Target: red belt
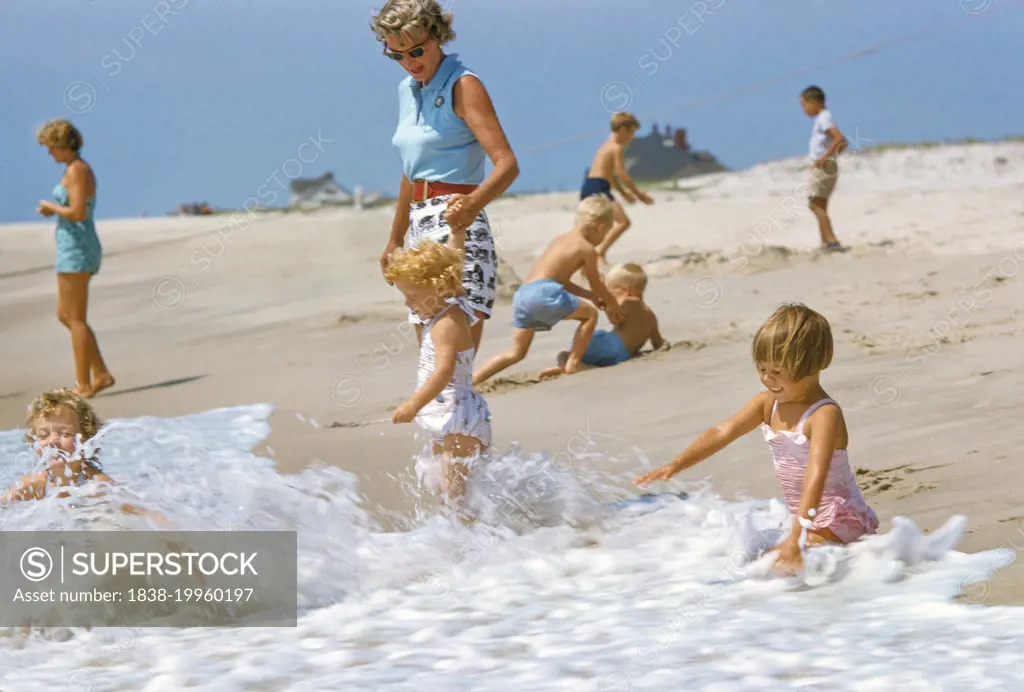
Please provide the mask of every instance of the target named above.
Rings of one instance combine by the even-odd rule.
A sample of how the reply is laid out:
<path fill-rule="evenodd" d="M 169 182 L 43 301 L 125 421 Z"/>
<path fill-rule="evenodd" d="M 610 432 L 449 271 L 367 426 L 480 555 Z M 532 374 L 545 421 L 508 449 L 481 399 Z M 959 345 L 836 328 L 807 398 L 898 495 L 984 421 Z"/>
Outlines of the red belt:
<path fill-rule="evenodd" d="M 475 190 L 478 186 L 474 184 L 455 184 L 438 181 L 426 181 L 418 180 L 412 182 L 413 188 L 413 192 L 412 201 L 422 201 L 428 199 L 450 194 L 468 194 Z"/>

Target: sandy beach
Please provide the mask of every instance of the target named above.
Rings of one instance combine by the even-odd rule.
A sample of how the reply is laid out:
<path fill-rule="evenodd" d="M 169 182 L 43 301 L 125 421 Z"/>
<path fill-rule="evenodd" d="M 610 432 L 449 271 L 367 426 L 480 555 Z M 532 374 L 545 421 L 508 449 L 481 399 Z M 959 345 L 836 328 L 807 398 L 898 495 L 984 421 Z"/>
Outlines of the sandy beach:
<path fill-rule="evenodd" d="M 969 518 L 959 551 L 1024 546 L 1024 519 L 1020 495 L 1024 472 L 1014 466 L 1024 356 L 1020 348 L 1024 249 L 1024 143 L 993 143 L 858 152 L 846 157 L 830 210 L 838 237 L 853 250 L 844 254 L 819 255 L 815 223 L 798 192 L 804 162 L 798 158 L 680 183 L 680 189 L 654 192 L 655 205 L 628 207 L 634 225 L 611 251 L 611 261 L 641 261 L 652 275 L 647 297 L 674 349 L 609 368 L 538 383 L 533 376 L 570 343 L 571 325 L 537 336 L 528 358 L 484 390 L 493 414 L 496 447 L 553 452 L 583 448 L 617 471 L 626 479 L 666 460 L 757 392 L 760 386 L 748 353 L 755 328 L 783 301 L 802 301 L 829 318 L 836 340 L 836 356 L 821 382 L 844 407 L 851 436 L 850 456 L 868 500 L 888 530 L 895 516 L 906 516 L 927 531 L 959 513 Z M 398 292 L 381 279 L 378 262 L 390 223 L 391 209 L 246 216 L 233 229 L 229 217 L 98 220 L 105 253 L 101 271 L 91 285 L 89 320 L 118 383 L 93 401 L 103 418 L 182 415 L 227 406 L 265 402 L 275 406 L 270 437 L 255 452 L 275 459 L 281 472 L 295 472 L 317 461 L 355 472 L 370 505 L 403 512 L 408 500 L 389 478 L 410 466 L 414 427 L 382 424 L 332 429 L 331 423 L 380 420 L 413 389 L 417 348 Z M 5 367 L 0 397 L 0 430 L 23 426 L 26 405 L 42 390 L 74 383 L 69 337 L 56 319 L 51 222 L 0 226 L 0 309 Z M 489 207 L 501 257 L 522 277 L 551 236 L 571 228 L 576 193 L 506 198 Z M 706 478 L 723 498 L 777 496 L 770 455 L 756 432 L 665 486 L 674 488 Z M 1024 604 L 1024 561 L 1020 560 L 971 592 L 970 601 L 991 604 Z M 512 326 L 507 300 L 488 323 L 478 361 L 508 347 Z"/>

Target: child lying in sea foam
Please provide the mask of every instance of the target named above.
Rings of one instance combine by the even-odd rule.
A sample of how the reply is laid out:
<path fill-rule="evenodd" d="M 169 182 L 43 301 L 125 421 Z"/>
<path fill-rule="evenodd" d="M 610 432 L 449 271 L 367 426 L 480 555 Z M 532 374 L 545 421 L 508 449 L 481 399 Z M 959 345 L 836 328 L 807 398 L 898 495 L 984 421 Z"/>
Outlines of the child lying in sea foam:
<path fill-rule="evenodd" d="M 5 492 L 0 493 L 0 502 L 39 500 L 54 492 L 60 497 L 67 497 L 71 486 L 80 486 L 91 481 L 115 485 L 113 479 L 103 471 L 95 450 L 87 456 L 84 443 L 94 438 L 102 425 L 93 408 L 84 398 L 65 387 L 39 395 L 29 407 L 25 439 L 33 448 L 42 465 L 41 469 L 23 477 Z M 121 508 L 125 513 L 150 516 L 163 524 L 164 518 L 129 504 L 122 504 Z"/>

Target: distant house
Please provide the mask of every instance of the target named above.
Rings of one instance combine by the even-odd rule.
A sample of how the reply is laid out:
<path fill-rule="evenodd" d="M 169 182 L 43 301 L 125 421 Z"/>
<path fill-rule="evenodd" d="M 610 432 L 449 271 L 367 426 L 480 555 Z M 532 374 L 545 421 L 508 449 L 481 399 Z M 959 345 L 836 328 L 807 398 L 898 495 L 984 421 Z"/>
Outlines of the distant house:
<path fill-rule="evenodd" d="M 289 206 L 293 208 L 314 208 L 326 205 L 347 205 L 353 203 L 353 195 L 335 182 L 332 172 L 328 172 L 317 178 L 307 179 L 296 178 L 291 181 Z"/>
<path fill-rule="evenodd" d="M 634 180 L 647 182 L 671 180 L 727 170 L 714 156 L 707 152 L 692 150 L 684 128 L 673 129 L 671 125 L 667 126 L 664 132 L 659 131 L 658 125 L 654 124 L 650 133 L 644 136 L 636 136 L 627 147 L 624 156 L 627 171 Z"/>
<path fill-rule="evenodd" d="M 170 215 L 175 216 L 184 216 L 207 215 L 213 214 L 214 210 L 206 201 L 198 203 L 182 203 L 176 210 L 171 212 Z"/>

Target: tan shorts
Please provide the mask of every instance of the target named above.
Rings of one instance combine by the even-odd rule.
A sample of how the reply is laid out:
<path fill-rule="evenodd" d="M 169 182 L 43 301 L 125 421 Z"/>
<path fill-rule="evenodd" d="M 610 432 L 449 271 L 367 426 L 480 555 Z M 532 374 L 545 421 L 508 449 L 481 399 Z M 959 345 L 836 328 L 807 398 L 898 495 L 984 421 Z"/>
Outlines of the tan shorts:
<path fill-rule="evenodd" d="M 812 166 L 808 172 L 807 179 L 807 194 L 809 199 L 820 198 L 828 200 L 835 189 L 839 172 L 836 162 L 833 160 L 826 163 L 823 168 L 816 168 Z"/>

